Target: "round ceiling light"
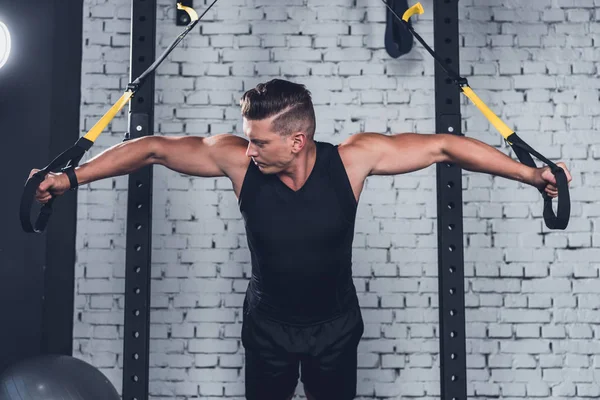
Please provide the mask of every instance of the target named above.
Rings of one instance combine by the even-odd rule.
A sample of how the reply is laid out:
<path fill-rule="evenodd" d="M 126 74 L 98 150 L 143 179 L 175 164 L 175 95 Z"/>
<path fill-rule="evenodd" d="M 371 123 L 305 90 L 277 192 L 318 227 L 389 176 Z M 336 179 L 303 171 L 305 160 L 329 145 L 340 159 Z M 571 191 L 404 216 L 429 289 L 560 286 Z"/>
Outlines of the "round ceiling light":
<path fill-rule="evenodd" d="M 11 41 L 10 34 L 8 28 L 4 23 L 0 21 L 0 68 L 6 64 L 10 53 L 11 47 Z"/>

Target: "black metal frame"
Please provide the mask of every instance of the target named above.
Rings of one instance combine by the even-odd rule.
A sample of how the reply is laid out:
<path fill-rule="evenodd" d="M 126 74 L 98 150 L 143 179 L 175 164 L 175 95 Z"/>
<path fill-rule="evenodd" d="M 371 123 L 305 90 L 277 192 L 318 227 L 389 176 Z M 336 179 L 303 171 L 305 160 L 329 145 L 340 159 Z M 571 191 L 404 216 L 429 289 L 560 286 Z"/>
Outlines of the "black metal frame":
<path fill-rule="evenodd" d="M 148 166 L 129 174 L 126 250 L 126 266 L 123 368 L 123 400 L 144 400 L 148 398 L 149 388 L 149 360 L 151 277 L 152 194 L 153 182 L 152 166 Z M 130 82 L 142 74 L 155 61 L 156 23 L 156 0 L 132 0 Z M 126 140 L 154 134 L 154 74 L 151 74 L 130 102 L 128 131 Z"/>
<path fill-rule="evenodd" d="M 441 399 L 454 400 L 466 400 L 466 363 L 462 194 L 462 170 L 455 165 L 444 163 L 437 165 L 438 221 L 439 313 L 441 372 Z M 131 174 L 129 178 L 127 232 L 123 380 L 123 400 L 148 399 L 151 260 L 152 167 L 146 167 Z M 148 68 L 155 58 L 156 22 L 156 0 L 132 0 L 131 71 L 131 81 Z M 434 0 L 434 49 L 458 73 L 459 66 L 458 0 Z M 460 94 L 457 86 L 449 79 L 444 71 L 436 63 L 435 72 L 435 89 L 436 131 L 461 135 Z M 153 135 L 154 99 L 154 74 L 151 74 L 130 105 L 128 136 L 132 138 Z"/>
<path fill-rule="evenodd" d="M 466 343 L 464 285 L 463 218 L 462 207 L 462 169 L 453 164 L 442 163 L 437 164 L 438 250 L 440 366 L 441 399 L 452 400 L 467 400 L 466 380 Z M 437 54 L 455 71 L 459 72 L 459 63 L 458 0 L 434 0 L 434 47 Z M 435 63 L 435 92 L 436 132 L 461 135 L 460 90 L 449 78 L 440 66 Z"/>

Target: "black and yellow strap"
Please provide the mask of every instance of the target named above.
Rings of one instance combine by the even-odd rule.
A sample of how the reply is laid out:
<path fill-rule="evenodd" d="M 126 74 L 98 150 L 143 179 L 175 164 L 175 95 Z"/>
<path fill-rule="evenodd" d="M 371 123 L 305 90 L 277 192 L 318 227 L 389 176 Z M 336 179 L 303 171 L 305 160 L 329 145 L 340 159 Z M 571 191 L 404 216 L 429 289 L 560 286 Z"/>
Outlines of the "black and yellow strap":
<path fill-rule="evenodd" d="M 136 79 L 127 85 L 127 90 L 90 130 L 71 147 L 55 158 L 52 162 L 29 178 L 26 183 L 21 197 L 20 208 L 20 219 L 22 227 L 25 232 L 32 232 L 39 233 L 43 232 L 52 213 L 52 206 L 55 196 L 41 207 L 38 217 L 34 226 L 30 221 L 31 213 L 37 188 L 50 172 L 65 172 L 71 183 L 71 188 L 75 189 L 77 183 L 73 171 L 84 155 L 92 146 L 97 138 L 114 118 L 131 99 L 143 84 L 146 78 L 154 71 L 185 36 L 212 7 L 219 0 L 214 0 L 200 17 L 192 8 L 177 4 L 177 8 L 186 11 L 190 17 L 190 22 L 184 30 L 153 64 Z"/>
<path fill-rule="evenodd" d="M 420 2 L 411 7 L 400 18 L 389 5 L 386 0 L 382 0 L 395 17 L 404 23 L 407 28 L 413 35 L 425 48 L 438 64 L 459 87 L 464 95 L 469 98 L 488 120 L 499 132 L 514 151 L 519 161 L 528 166 L 533 168 L 537 167 L 531 155 L 548 165 L 555 178 L 558 195 L 557 211 L 555 215 L 552 205 L 552 199 L 543 189 L 539 189 L 544 201 L 544 209 L 543 214 L 546 225 L 549 229 L 566 229 L 570 216 L 570 198 L 567 178 L 563 169 L 536 151 L 526 143 L 495 114 L 475 93 L 468 84 L 467 79 L 459 75 L 445 64 L 420 36 L 408 22 L 411 16 L 425 12 Z"/>

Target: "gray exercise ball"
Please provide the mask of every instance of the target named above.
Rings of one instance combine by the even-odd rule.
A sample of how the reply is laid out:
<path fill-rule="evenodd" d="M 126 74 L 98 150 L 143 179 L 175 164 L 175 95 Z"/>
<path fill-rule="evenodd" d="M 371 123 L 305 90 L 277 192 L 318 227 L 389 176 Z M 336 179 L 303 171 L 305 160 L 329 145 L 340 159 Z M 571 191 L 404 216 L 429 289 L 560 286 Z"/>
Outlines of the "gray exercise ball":
<path fill-rule="evenodd" d="M 76 358 L 63 355 L 45 355 L 28 359 L 10 367 L 0 375 L 0 400 L 120 400 L 121 398 L 117 391 L 104 374 L 90 364 Z"/>

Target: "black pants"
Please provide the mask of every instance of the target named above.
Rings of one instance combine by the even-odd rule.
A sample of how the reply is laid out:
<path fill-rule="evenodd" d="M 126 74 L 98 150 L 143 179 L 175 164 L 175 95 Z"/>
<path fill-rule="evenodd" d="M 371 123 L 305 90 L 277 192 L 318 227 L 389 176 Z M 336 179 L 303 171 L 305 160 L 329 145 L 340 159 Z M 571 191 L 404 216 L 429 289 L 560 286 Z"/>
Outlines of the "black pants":
<path fill-rule="evenodd" d="M 241 338 L 245 349 L 245 374 L 246 396 L 247 400 L 284 400 L 294 393 L 299 376 L 308 392 L 318 400 L 352 400 L 356 395 L 357 373 L 357 347 L 364 330 L 364 325 L 359 307 L 354 308 L 331 321 L 309 326 L 298 326 L 281 323 L 253 313 L 244 313 Z"/>

